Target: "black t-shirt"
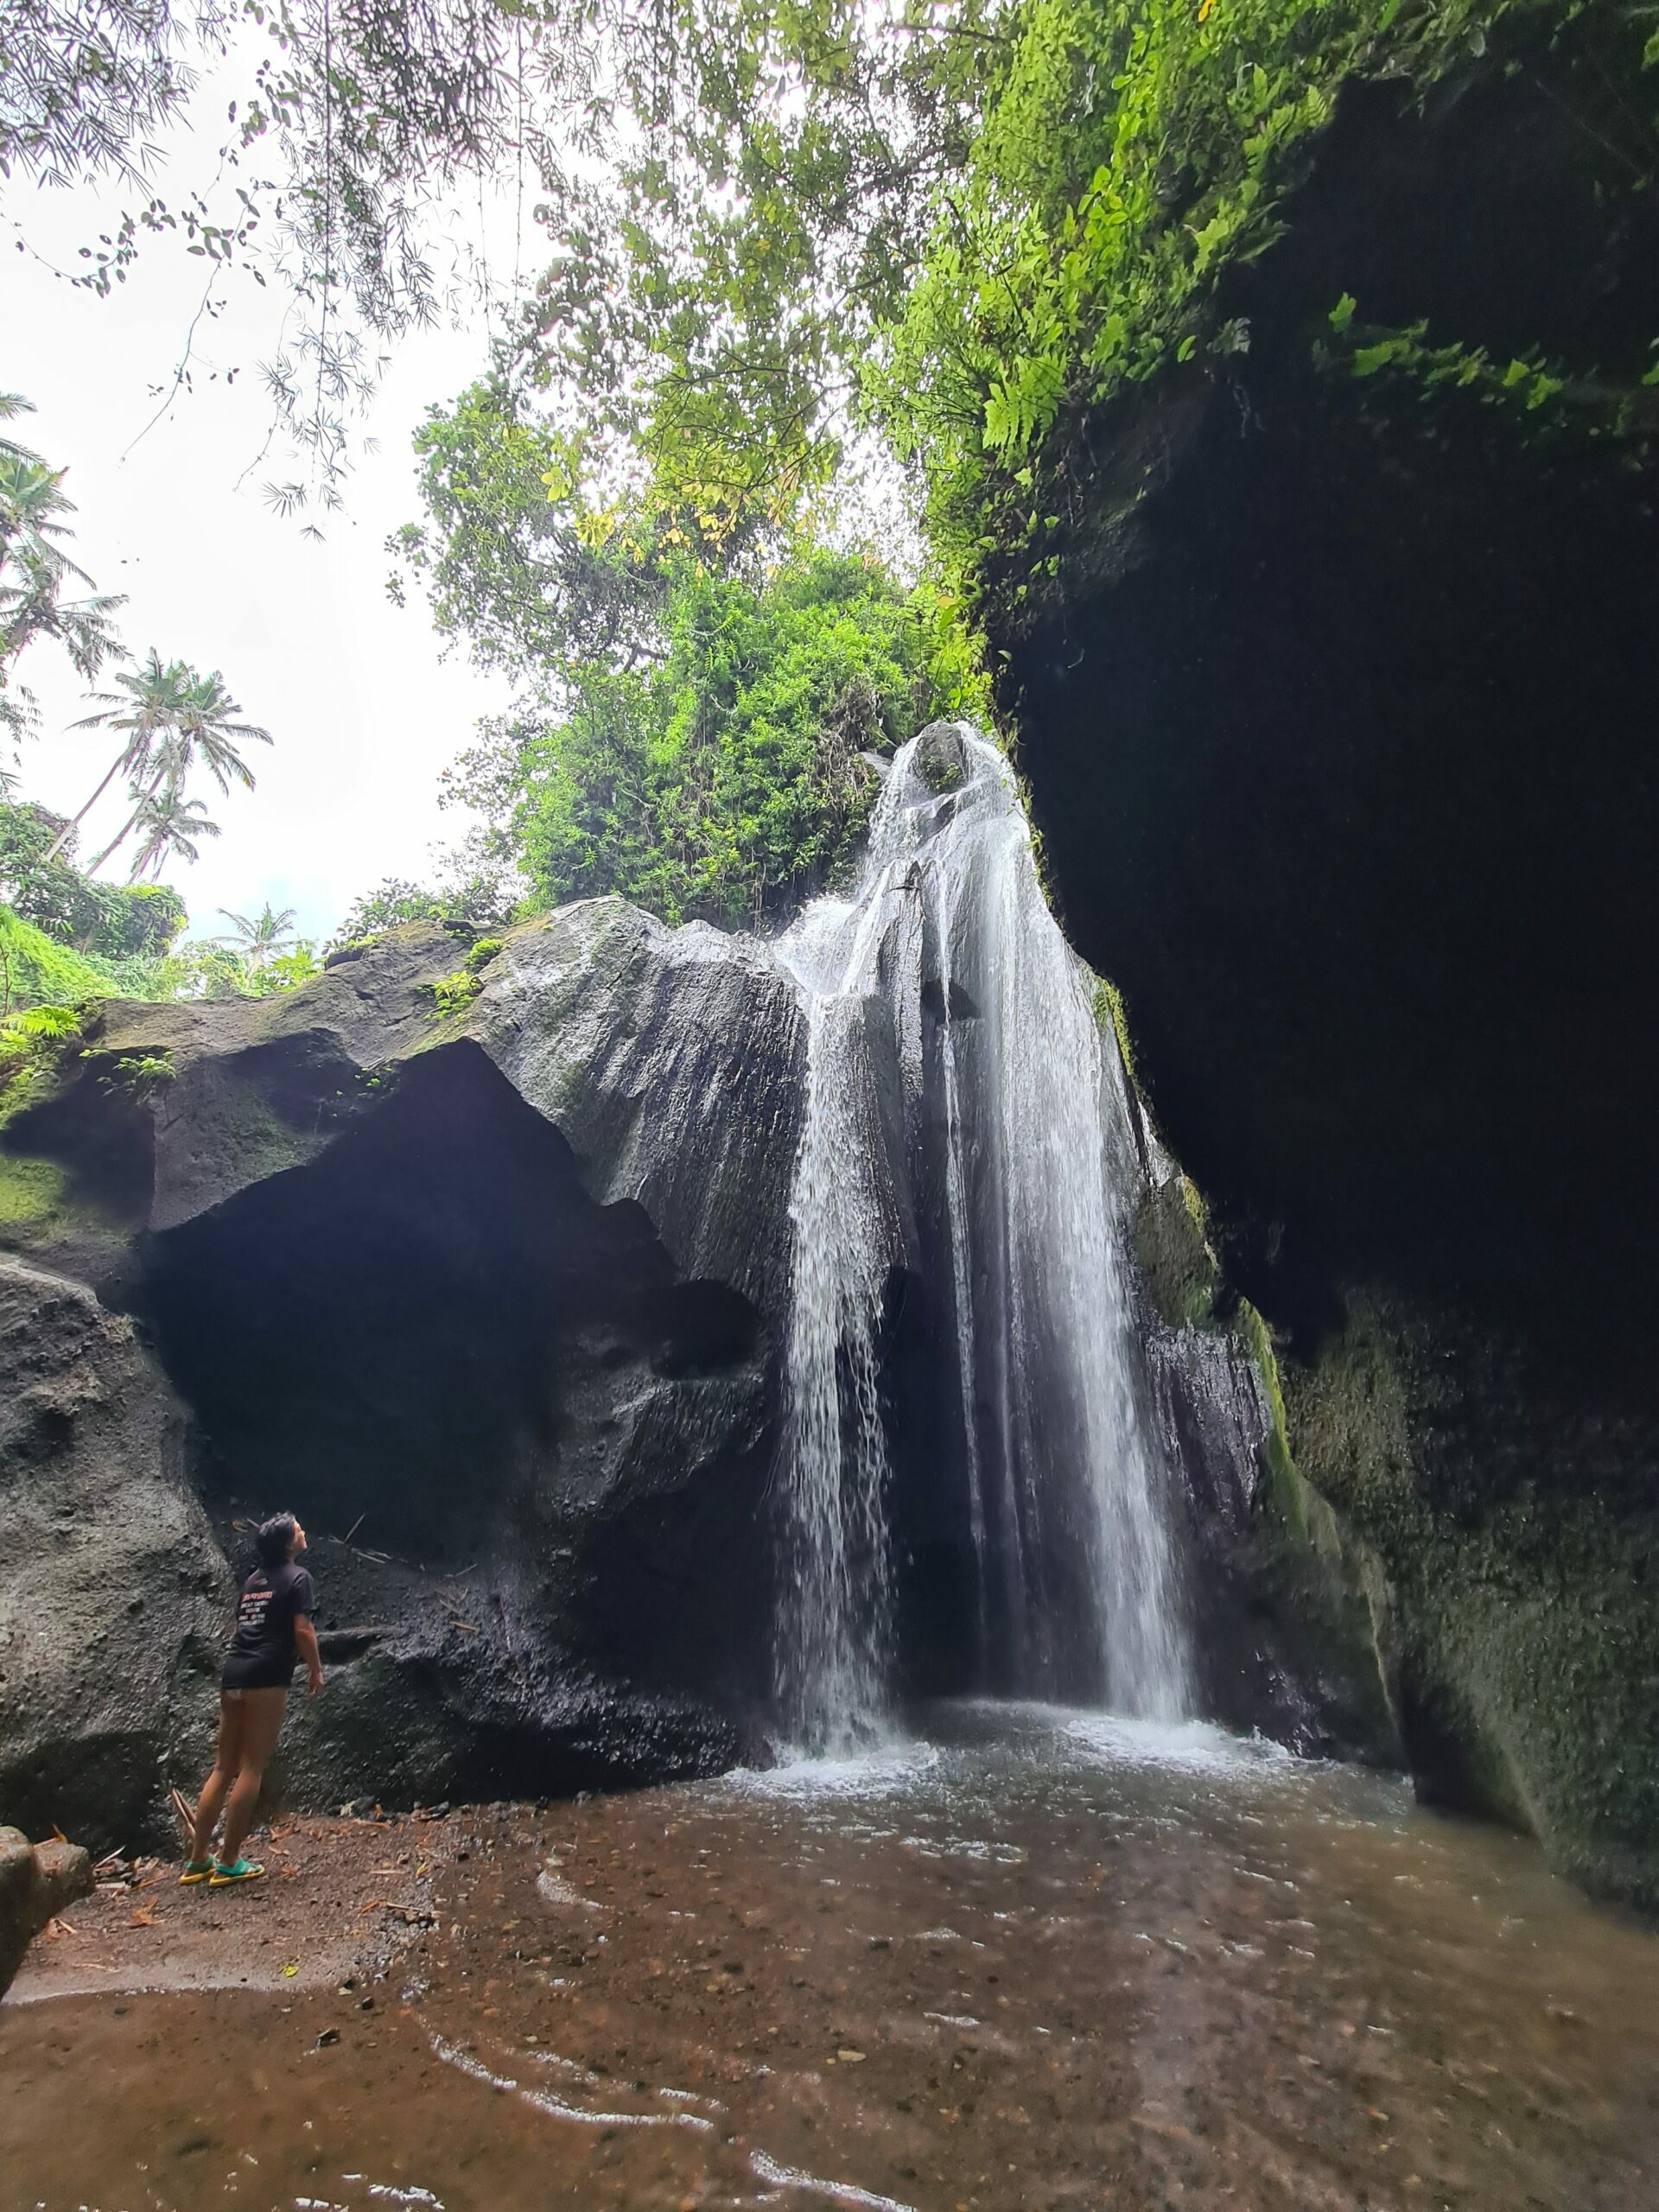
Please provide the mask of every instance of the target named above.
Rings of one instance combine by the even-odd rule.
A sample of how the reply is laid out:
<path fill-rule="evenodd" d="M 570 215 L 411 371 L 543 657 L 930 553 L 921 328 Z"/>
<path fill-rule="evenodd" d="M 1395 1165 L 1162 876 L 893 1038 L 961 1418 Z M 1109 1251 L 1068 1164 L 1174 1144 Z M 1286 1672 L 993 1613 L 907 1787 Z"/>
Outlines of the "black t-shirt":
<path fill-rule="evenodd" d="M 278 1567 L 257 1569 L 245 1582 L 238 1602 L 236 1630 L 225 1662 L 225 1688 L 276 1687 L 288 1684 L 296 1662 L 295 1618 L 299 1615 L 311 1616 L 315 1611 L 315 1588 L 309 1572 L 290 1561 Z"/>

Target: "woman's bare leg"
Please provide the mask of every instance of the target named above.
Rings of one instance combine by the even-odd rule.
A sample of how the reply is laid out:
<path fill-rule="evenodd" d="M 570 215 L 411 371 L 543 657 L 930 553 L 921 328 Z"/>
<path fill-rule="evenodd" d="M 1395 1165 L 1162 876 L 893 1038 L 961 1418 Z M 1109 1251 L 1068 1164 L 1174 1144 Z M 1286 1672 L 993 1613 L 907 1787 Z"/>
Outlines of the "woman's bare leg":
<path fill-rule="evenodd" d="M 235 1864 L 256 1811 L 264 1770 L 276 1747 L 283 1723 L 288 1693 L 285 1688 L 250 1689 L 242 1694 L 243 1718 L 238 1769 L 228 1796 L 219 1863 L 228 1866 Z"/>
<path fill-rule="evenodd" d="M 213 1831 L 240 1764 L 244 1730 L 244 1707 L 240 1694 L 221 1694 L 219 1732 L 214 1765 L 200 1793 L 194 1812 L 190 1845 L 190 1859 L 198 1865 L 208 1859 Z"/>

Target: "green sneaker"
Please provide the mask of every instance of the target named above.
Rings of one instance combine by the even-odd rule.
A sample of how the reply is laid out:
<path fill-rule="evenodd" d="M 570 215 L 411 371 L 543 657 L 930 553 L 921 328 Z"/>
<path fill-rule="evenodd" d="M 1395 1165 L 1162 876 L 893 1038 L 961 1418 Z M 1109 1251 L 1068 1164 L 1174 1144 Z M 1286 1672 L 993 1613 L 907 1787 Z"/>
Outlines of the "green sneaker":
<path fill-rule="evenodd" d="M 248 1881 L 264 1877 L 266 1870 L 263 1865 L 239 1857 L 233 1865 L 228 1866 L 216 1861 L 208 1879 L 208 1887 L 218 1887 Z"/>

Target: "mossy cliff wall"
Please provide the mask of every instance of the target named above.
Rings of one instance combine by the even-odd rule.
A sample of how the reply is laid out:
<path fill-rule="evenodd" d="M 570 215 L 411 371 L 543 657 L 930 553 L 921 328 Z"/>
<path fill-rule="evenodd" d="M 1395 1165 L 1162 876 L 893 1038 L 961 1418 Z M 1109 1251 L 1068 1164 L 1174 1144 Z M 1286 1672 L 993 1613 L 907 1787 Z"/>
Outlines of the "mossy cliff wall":
<path fill-rule="evenodd" d="M 1526 1354 L 1448 1306 L 1427 1315 L 1382 1294 L 1351 1293 L 1344 1323 L 1304 1357 L 1277 1344 L 1259 1311 L 1227 1286 L 1197 1188 L 1180 1173 L 1149 1188 L 1134 1223 L 1136 1253 L 1150 1297 L 1167 1326 L 1230 1338 L 1261 1375 L 1269 1418 L 1245 1548 L 1259 1618 L 1293 1636 L 1306 1674 L 1320 1684 L 1324 1726 L 1346 1755 L 1406 1760 L 1425 1802 L 1482 1814 L 1538 1834 L 1556 1866 L 1593 1890 L 1659 1907 L 1659 1513 L 1644 1472 L 1659 1455 L 1652 1423 L 1618 1416 L 1566 1376 L 1535 1374 Z"/>
<path fill-rule="evenodd" d="M 1226 273 L 1220 304 L 1248 327 L 1249 348 L 1192 376 L 1179 442 L 1142 437 L 1171 381 L 1116 402 L 1089 426 L 1103 558 L 1062 573 L 1042 620 L 1001 636 L 1036 820 L 1072 940 L 1122 986 L 1151 1108 L 1208 1202 L 1211 1241 L 1277 1347 L 1289 1457 L 1364 1555 L 1398 1724 L 1425 1794 L 1535 1827 L 1560 1866 L 1605 1889 L 1659 1898 L 1659 1364 L 1652 1359 L 1651 1279 L 1658 1244 L 1659 779 L 1653 774 L 1649 639 L 1659 587 L 1650 365 L 1659 327 L 1658 79 L 1624 15 L 1527 11 L 1423 103 L 1404 85 L 1355 77 L 1306 157 L 1275 243 Z M 1574 365 L 1560 393 L 1516 406 L 1446 368 L 1477 356 Z M 1175 1254 L 1176 1310 L 1194 1287 Z M 1356 350 L 1343 302 L 1373 334 Z M 1171 1200 L 1147 1245 L 1180 1226 Z M 1375 334 L 1421 329 L 1402 352 Z"/>
<path fill-rule="evenodd" d="M 1659 1906 L 1659 1523 L 1649 1474 L 1659 1444 L 1651 1420 L 1622 1419 L 1450 1310 L 1432 1315 L 1356 1294 L 1344 1326 L 1310 1366 L 1288 1362 L 1285 1372 L 1289 1434 L 1299 1467 L 1368 1544 L 1387 1574 L 1393 1596 L 1382 1646 L 1395 1700 L 1421 1791 L 1430 1801 L 1481 1810 L 1537 1833 L 1559 1867 L 1595 1889 Z"/>
<path fill-rule="evenodd" d="M 1306 1685 L 1313 1694 L 1305 1713 L 1274 1731 L 1304 1752 L 1397 1766 L 1406 1758 L 1394 1688 L 1391 1590 L 1377 1554 L 1298 1471 L 1289 1447 L 1280 1363 L 1263 1317 L 1226 1282 L 1211 1238 L 1207 1209 L 1195 1186 L 1154 1145 L 1148 1145 L 1149 1184 L 1132 1221 L 1133 1241 L 1144 1291 L 1159 1320 L 1176 1341 L 1178 1365 L 1201 1373 L 1207 1339 L 1229 1389 L 1242 1401 L 1252 1377 L 1260 1414 L 1251 1435 L 1256 1462 L 1247 1495 L 1234 1501 L 1226 1542 L 1206 1542 L 1202 1498 L 1194 1534 L 1206 1584 L 1202 1600 L 1208 1614 L 1229 1586 L 1242 1586 L 1249 1638 L 1273 1675 Z M 1206 1708 L 1238 1725 L 1262 1726 L 1262 1720 L 1237 1705 L 1225 1673 L 1214 1668 L 1205 1688 Z M 1181 1454 L 1190 1478 L 1205 1457 L 1187 1446 Z"/>

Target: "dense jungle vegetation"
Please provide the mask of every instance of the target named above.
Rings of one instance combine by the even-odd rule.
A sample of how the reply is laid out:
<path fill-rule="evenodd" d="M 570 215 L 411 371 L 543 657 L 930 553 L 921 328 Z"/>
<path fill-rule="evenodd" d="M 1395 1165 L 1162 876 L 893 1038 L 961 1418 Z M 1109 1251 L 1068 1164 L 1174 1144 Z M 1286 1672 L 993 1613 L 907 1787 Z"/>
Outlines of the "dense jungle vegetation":
<path fill-rule="evenodd" d="M 545 238 L 543 273 L 512 301 L 487 375 L 432 417 L 417 442 L 425 518 L 399 535 L 395 590 L 427 589 L 440 627 L 517 682 L 518 706 L 459 760 L 450 786 L 486 823 L 448 887 L 383 886 L 349 923 L 424 908 L 482 912 L 614 888 L 671 917 L 757 915 L 820 880 L 845 856 L 873 788 L 861 762 L 936 712 L 984 712 L 1003 643 L 1110 556 L 1109 523 L 1138 486 L 1102 499 L 1096 461 L 1127 410 L 1147 410 L 1149 447 L 1184 393 L 1224 381 L 1252 340 L 1237 279 L 1280 236 L 1285 204 L 1347 83 L 1383 79 L 1426 101 L 1478 69 L 1525 70 L 1564 42 L 1621 88 L 1616 169 L 1635 193 L 1653 175 L 1659 34 L 1634 0 L 921 0 L 872 11 L 839 0 L 621 0 L 330 10 L 320 0 L 258 10 L 22 3 L 0 29 L 0 165 L 55 181 L 144 165 L 144 143 L 188 99 L 195 72 L 239 52 L 258 90 L 226 118 L 226 206 L 137 198 L 125 224 L 89 251 L 85 283 L 105 290 L 173 234 L 213 264 L 293 286 L 301 337 L 267 377 L 297 468 L 270 496 L 315 514 L 344 498 L 352 410 L 372 386 L 377 350 L 442 304 L 428 243 L 435 217 L 468 176 L 515 175 Z M 1578 436 L 1622 466 L 1645 454 L 1659 420 L 1653 352 L 1595 362 L 1490 356 L 1473 333 L 1375 325 L 1363 299 L 1339 293 L 1307 338 L 1330 373 L 1415 404 L 1450 390 L 1535 434 Z M 59 622 L 60 641 L 95 673 L 109 613 L 95 599 Z M 144 819 L 165 842 L 192 824 Z"/>

